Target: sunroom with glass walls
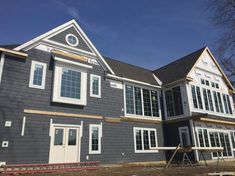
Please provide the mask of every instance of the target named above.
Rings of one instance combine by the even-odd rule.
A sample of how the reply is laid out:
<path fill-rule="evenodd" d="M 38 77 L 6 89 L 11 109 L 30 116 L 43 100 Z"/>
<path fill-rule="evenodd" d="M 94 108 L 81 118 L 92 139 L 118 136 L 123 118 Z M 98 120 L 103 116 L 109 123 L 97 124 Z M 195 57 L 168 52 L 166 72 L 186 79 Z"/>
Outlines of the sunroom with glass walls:
<path fill-rule="evenodd" d="M 154 88 L 150 88 L 142 86 L 134 85 L 129 83 L 125 83 L 124 90 L 124 96 L 125 112 L 125 116 L 133 117 L 137 117 L 142 118 L 140 117 L 155 118 L 159 118 L 161 117 L 160 104 L 160 100 L 159 96 L 160 92 L 158 89 Z"/>

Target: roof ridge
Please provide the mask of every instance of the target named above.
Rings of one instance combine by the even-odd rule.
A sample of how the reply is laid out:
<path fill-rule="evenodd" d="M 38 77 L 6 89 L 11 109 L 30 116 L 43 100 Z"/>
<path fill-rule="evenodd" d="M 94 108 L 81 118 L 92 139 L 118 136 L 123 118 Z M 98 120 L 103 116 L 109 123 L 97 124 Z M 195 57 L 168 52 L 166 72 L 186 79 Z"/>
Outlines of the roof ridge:
<path fill-rule="evenodd" d="M 170 65 L 178 62 L 184 59 L 187 59 L 188 56 L 198 52 L 201 50 L 205 51 L 203 50 L 208 46 L 205 46 L 201 48 L 186 55 L 173 61 L 174 62 L 171 62 L 157 69 L 153 70 L 153 72 L 155 72 L 164 68 Z"/>
<path fill-rule="evenodd" d="M 125 64 L 133 67 L 137 67 L 141 69 L 143 69 L 150 72 L 152 72 L 154 71 L 149 69 L 136 65 L 132 64 L 122 61 L 108 57 L 109 56 L 105 56 L 103 55 L 104 58 L 107 59 L 105 58 L 112 60 Z"/>

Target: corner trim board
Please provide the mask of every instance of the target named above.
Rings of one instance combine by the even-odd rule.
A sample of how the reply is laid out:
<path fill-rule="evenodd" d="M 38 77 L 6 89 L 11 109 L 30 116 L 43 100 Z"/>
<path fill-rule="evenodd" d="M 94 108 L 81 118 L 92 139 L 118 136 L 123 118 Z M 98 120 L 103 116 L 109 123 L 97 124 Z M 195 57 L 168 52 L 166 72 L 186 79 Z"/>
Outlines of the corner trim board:
<path fill-rule="evenodd" d="M 29 109 L 24 109 L 24 113 L 33 114 L 47 115 L 54 116 L 72 117 L 88 118 L 93 119 L 103 119 L 103 117 L 98 115 L 90 115 L 82 114 L 66 113 L 62 112 L 48 111 L 37 110 Z"/>

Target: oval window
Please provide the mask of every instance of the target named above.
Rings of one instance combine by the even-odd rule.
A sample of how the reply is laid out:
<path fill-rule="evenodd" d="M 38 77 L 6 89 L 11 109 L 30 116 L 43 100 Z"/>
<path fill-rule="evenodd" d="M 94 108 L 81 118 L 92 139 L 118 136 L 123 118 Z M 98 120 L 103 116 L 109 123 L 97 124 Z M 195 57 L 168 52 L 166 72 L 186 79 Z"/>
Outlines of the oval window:
<path fill-rule="evenodd" d="M 71 34 L 67 34 L 69 35 L 66 35 L 66 42 L 71 46 L 77 46 L 79 44 L 79 40 L 78 39 L 75 35 Z"/>

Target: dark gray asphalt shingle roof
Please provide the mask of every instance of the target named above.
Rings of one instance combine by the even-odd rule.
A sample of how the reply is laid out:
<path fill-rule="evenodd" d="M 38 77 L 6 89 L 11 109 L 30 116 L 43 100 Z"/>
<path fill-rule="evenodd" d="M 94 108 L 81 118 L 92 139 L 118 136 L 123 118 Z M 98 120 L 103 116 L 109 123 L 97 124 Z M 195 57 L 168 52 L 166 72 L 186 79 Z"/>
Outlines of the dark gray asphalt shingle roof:
<path fill-rule="evenodd" d="M 186 78 L 187 74 L 189 73 L 193 66 L 196 62 L 206 47 L 204 47 L 200 49 L 185 56 L 173 62 L 153 71 L 154 74 L 162 81 L 163 85 L 166 84 L 179 80 L 183 78 Z"/>
<path fill-rule="evenodd" d="M 117 76 L 123 77 L 135 80 L 144 82 L 155 85 L 159 85 L 156 81 L 152 73 L 152 71 L 141 67 L 136 66 L 126 63 L 114 59 L 108 58 L 110 57 L 103 56 L 105 60 Z"/>

